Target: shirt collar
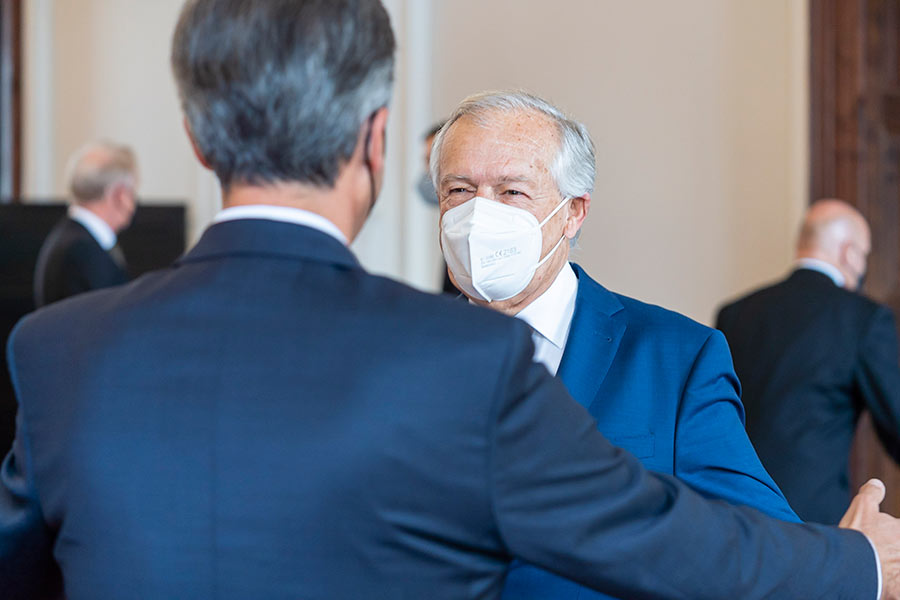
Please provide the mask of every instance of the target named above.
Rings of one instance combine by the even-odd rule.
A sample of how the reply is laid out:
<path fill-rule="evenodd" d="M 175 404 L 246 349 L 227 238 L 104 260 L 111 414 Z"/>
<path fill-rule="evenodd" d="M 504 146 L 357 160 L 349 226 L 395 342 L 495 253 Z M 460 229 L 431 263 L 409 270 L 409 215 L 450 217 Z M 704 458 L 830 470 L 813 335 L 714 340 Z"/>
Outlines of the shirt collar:
<path fill-rule="evenodd" d="M 538 333 L 561 350 L 565 345 L 574 312 L 578 283 L 577 277 L 569 263 L 565 263 L 551 286 L 540 296 L 519 312 L 516 317 L 526 322 Z"/>
<path fill-rule="evenodd" d="M 829 277 L 834 282 L 836 286 L 843 288 L 846 281 L 842 273 L 834 266 L 824 261 L 813 258 L 798 258 L 795 263 L 795 267 L 807 269 L 819 272 Z"/>
<path fill-rule="evenodd" d="M 222 210 L 213 218 L 213 223 L 243 219 L 262 219 L 306 226 L 318 230 L 331 236 L 341 242 L 344 246 L 348 246 L 348 240 L 336 225 L 321 215 L 302 209 L 291 207 L 256 204 L 231 207 Z"/>
<path fill-rule="evenodd" d="M 116 245 L 117 239 L 117 235 L 109 225 L 101 218 L 89 210 L 77 205 L 73 204 L 68 207 L 68 214 L 69 218 L 77 222 L 87 229 L 92 236 L 103 249 L 107 251 L 111 250 Z"/>

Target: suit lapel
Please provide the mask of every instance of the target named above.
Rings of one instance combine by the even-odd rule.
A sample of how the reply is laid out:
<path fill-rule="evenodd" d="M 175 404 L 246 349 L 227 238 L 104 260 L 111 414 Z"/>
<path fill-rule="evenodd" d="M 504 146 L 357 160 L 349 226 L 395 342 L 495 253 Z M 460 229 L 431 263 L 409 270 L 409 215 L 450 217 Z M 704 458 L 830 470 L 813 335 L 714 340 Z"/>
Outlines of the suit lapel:
<path fill-rule="evenodd" d="M 575 399 L 586 408 L 590 408 L 615 356 L 626 328 L 625 319 L 613 317 L 624 309 L 618 298 L 589 277 L 579 266 L 573 263 L 572 266 L 578 278 L 578 287 L 575 310 L 568 338 L 557 374 Z"/>

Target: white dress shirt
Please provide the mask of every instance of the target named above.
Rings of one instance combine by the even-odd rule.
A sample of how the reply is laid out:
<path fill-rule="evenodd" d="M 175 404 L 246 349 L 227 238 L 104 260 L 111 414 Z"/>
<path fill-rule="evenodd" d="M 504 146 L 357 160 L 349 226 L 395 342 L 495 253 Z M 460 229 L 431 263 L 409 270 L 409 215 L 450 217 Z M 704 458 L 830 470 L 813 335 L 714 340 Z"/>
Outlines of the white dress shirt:
<path fill-rule="evenodd" d="M 226 208 L 220 211 L 213 219 L 213 224 L 228 221 L 243 219 L 261 219 L 307 226 L 327 234 L 336 239 L 347 247 L 349 241 L 336 225 L 321 215 L 303 209 L 290 207 L 258 204 L 260 205 L 245 205 Z"/>
<path fill-rule="evenodd" d="M 68 211 L 68 217 L 85 227 L 91 235 L 105 251 L 109 251 L 116 246 L 117 239 L 117 235 L 109 225 L 101 218 L 89 210 L 74 204 L 69 206 Z"/>
<path fill-rule="evenodd" d="M 563 267 L 550 287 L 540 296 L 518 313 L 516 317 L 528 323 L 533 329 L 532 337 L 535 345 L 534 361 L 545 365 L 550 373 L 555 375 L 560 364 L 569 333 L 574 313 L 578 282 L 574 270 L 567 262 Z"/>
<path fill-rule="evenodd" d="M 842 273 L 834 266 L 824 261 L 813 258 L 800 258 L 795 261 L 795 267 L 817 271 L 829 277 L 834 282 L 836 286 L 843 288 L 846 281 Z"/>

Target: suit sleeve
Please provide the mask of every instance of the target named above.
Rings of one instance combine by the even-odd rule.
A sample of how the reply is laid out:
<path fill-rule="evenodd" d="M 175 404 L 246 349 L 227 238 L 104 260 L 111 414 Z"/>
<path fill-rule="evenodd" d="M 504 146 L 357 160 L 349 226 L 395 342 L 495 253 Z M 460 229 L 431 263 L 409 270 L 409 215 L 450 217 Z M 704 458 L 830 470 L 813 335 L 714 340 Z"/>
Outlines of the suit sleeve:
<path fill-rule="evenodd" d="M 771 516 L 788 521 L 800 521 L 780 490 L 762 465 L 746 433 L 743 408 L 740 398 L 740 385 L 733 368 L 727 344 L 721 332 L 713 331 L 700 349 L 691 368 L 680 399 L 676 425 L 674 475 L 704 495 L 755 508 Z"/>
<path fill-rule="evenodd" d="M 23 412 L 21 406 L 17 415 L 16 435 L 12 447 L 0 466 L 0 588 L 3 592 L 3 598 L 9 600 L 20 598 L 58 598 L 61 587 L 61 577 L 52 555 L 53 537 L 43 517 L 34 483 Z M 15 385 L 15 364 L 12 350 L 15 332 L 10 337 L 8 357 L 10 371 Z"/>
<path fill-rule="evenodd" d="M 885 307 L 879 306 L 872 318 L 862 340 L 856 378 L 858 391 L 871 415 L 878 435 L 886 450 L 896 462 L 900 463 L 900 372 L 897 336 L 893 314 Z"/>
<path fill-rule="evenodd" d="M 731 598 L 875 598 L 877 582 L 875 556 L 866 538 L 859 533 L 820 526 L 789 523 L 769 518 L 755 510 L 706 500 L 673 477 L 648 473 L 629 453 L 609 445 L 585 410 L 569 398 L 561 384 L 542 367 L 531 363 L 527 332 L 520 332 L 520 338 L 508 355 L 507 370 L 495 399 L 489 464 L 492 504 L 500 535 L 511 555 L 617 597 L 714 599 Z"/>
<path fill-rule="evenodd" d="M 110 256 L 94 243 L 79 243 L 73 247 L 67 256 L 64 270 L 65 276 L 66 297 L 90 291 L 127 283 L 129 277 L 115 262 Z"/>

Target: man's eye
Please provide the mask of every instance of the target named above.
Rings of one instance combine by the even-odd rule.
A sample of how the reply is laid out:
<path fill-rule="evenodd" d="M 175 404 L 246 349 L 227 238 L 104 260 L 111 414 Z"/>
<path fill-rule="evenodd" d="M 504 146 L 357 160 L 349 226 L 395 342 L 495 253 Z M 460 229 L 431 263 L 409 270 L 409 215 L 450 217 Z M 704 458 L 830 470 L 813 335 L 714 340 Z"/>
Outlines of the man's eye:
<path fill-rule="evenodd" d="M 456 188 L 452 188 L 448 191 L 448 195 L 451 195 L 457 193 L 465 193 L 469 191 L 464 188 L 458 187 L 454 187 Z"/>
<path fill-rule="evenodd" d="M 524 195 L 523 193 L 517 190 L 512 189 L 508 189 L 503 192 L 504 194 L 513 196 Z"/>

